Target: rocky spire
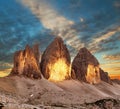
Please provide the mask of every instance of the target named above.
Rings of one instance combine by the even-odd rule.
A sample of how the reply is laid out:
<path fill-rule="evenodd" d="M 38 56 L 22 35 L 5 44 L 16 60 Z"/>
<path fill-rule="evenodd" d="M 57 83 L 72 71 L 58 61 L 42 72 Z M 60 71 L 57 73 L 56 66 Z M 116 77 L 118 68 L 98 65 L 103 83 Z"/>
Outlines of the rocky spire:
<path fill-rule="evenodd" d="M 46 79 L 52 79 L 56 81 L 62 80 L 70 78 L 70 55 L 68 49 L 67 50 L 66 46 L 63 41 L 62 38 L 58 37 L 56 37 L 52 43 L 47 47 L 42 56 L 41 61 L 41 71 L 43 75 Z"/>
<path fill-rule="evenodd" d="M 101 82 L 99 81 L 102 80 L 109 83 L 108 81 L 110 80 L 105 80 L 103 76 L 101 75 L 106 75 L 108 78 L 108 74 L 107 76 L 105 72 L 102 72 L 101 74 L 101 69 L 100 69 L 98 60 L 84 47 L 85 48 L 81 48 L 79 52 L 74 59 L 72 63 L 72 75 L 76 75 L 72 78 L 75 78 L 81 81 L 87 82 L 93 84 Z"/>
<path fill-rule="evenodd" d="M 14 66 L 11 72 L 11 75 L 24 75 L 24 76 L 37 79 L 37 78 L 41 78 L 41 74 L 39 68 L 39 63 L 38 65 L 39 59 L 38 61 L 39 57 L 39 49 L 37 45 L 34 49 L 34 50 L 28 45 L 27 44 L 24 50 L 22 50 L 15 52 L 14 57 Z M 36 52 L 38 53 L 36 57 Z"/>
<path fill-rule="evenodd" d="M 104 72 L 100 67 L 100 76 L 101 80 L 110 84 L 112 84 L 112 82 L 108 74 L 108 72 Z"/>
<path fill-rule="evenodd" d="M 34 44 L 33 46 L 33 50 L 35 57 L 36 60 L 38 65 L 39 65 L 40 59 L 40 53 L 39 48 L 39 44 Z"/>

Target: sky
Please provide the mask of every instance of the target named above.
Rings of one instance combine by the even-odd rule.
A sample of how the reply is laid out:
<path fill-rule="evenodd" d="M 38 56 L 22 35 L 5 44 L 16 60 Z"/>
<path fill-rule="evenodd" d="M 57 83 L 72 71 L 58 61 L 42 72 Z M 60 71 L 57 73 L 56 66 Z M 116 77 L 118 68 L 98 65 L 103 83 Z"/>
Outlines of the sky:
<path fill-rule="evenodd" d="M 103 70 L 107 72 L 111 75 L 120 76 L 120 13 L 120 0 L 0 0 L 0 72 L 9 72 L 13 65 L 13 55 L 15 51 L 19 50 L 24 48 L 26 44 L 32 45 L 35 43 L 39 43 L 41 52 L 43 52 L 48 45 L 49 45 L 56 36 L 62 37 L 70 52 L 71 58 L 74 59 L 80 48 L 85 47 L 97 58 Z"/>

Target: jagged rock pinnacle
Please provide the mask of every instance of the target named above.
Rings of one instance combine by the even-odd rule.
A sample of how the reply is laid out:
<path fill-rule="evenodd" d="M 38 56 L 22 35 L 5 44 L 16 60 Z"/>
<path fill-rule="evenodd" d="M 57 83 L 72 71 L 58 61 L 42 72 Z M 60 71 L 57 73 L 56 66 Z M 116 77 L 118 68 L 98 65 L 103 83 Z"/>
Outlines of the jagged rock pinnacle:
<path fill-rule="evenodd" d="M 46 79 L 52 79 L 56 81 L 62 80 L 66 79 L 70 77 L 70 56 L 69 52 L 66 47 L 66 46 L 63 41 L 61 37 L 56 37 L 52 43 L 47 47 L 42 56 L 41 61 L 41 71 L 43 75 Z"/>
<path fill-rule="evenodd" d="M 104 79 L 103 75 L 106 75 L 105 72 L 102 72 L 99 66 L 99 62 L 98 61 L 89 51 L 90 50 L 86 50 L 88 49 L 84 47 L 85 48 L 81 48 L 78 53 L 74 59 L 72 63 L 72 75 L 75 75 L 76 79 L 81 80 L 79 81 L 87 82 L 93 84 L 94 84 L 98 83 L 102 80 L 109 83 L 109 80 Z"/>
<path fill-rule="evenodd" d="M 38 46 L 34 46 L 34 49 L 33 49 L 28 45 L 27 44 L 24 50 L 22 50 L 15 52 L 14 57 L 14 66 L 11 72 L 11 75 L 24 75 L 24 76 L 37 79 L 37 78 L 41 78 L 41 74 L 39 69 L 39 65 L 38 60 L 39 62 L 39 57 L 40 53 L 39 55 L 39 50 Z"/>

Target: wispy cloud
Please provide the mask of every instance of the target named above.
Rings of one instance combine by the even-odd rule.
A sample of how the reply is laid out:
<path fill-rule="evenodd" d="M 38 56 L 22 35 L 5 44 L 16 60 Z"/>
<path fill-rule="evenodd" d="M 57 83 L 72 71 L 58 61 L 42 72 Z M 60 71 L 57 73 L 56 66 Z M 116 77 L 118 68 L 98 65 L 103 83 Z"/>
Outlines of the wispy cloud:
<path fill-rule="evenodd" d="M 116 62 L 117 61 L 109 61 L 111 62 L 107 62 L 105 63 L 100 65 L 102 69 L 110 74 L 115 75 L 120 75 L 120 61 Z"/>
<path fill-rule="evenodd" d="M 119 60 L 120 60 L 120 53 L 115 53 L 117 54 L 107 55 L 103 55 L 103 59 L 110 61 Z"/>
<path fill-rule="evenodd" d="M 110 73 L 108 74 L 113 74 L 120 75 L 120 68 L 116 67 L 103 67 L 101 68 L 105 70 L 103 71 Z"/>
<path fill-rule="evenodd" d="M 13 64 L 11 63 L 4 62 L 0 61 L 0 70 L 9 69 L 13 67 Z"/>
<path fill-rule="evenodd" d="M 116 29 L 109 31 L 101 36 L 93 39 L 93 43 L 98 44 L 96 43 L 100 43 L 100 42 L 105 40 L 113 36 L 115 33 L 120 31 L 120 27 L 117 27 Z"/>
<path fill-rule="evenodd" d="M 116 8 L 120 8 L 120 1 L 116 1 L 115 0 L 114 5 Z"/>
<path fill-rule="evenodd" d="M 113 62 L 109 62 L 101 64 L 101 66 L 111 66 L 120 65 L 120 61 L 115 61 Z"/>
<path fill-rule="evenodd" d="M 112 37 L 118 32 L 120 32 L 120 27 L 119 26 L 117 27 L 113 29 L 114 28 L 106 30 L 105 32 L 99 33 L 97 34 L 99 35 L 95 35 L 97 36 L 93 37 L 92 41 L 88 44 L 88 46 L 92 53 L 93 51 L 93 53 L 96 52 L 105 51 L 115 49 L 119 47 L 115 46 L 110 47 L 112 46 L 107 46 L 107 49 L 104 44 Z"/>
<path fill-rule="evenodd" d="M 49 3 L 44 1 L 45 0 L 33 0 L 35 1 L 31 0 L 22 0 L 24 5 L 28 6 L 31 10 L 33 13 L 34 14 L 39 18 L 42 23 L 45 28 L 50 29 L 52 34 L 55 36 L 61 36 L 68 46 L 70 46 L 75 49 L 78 50 L 85 45 L 84 44 L 84 42 L 83 44 L 79 38 L 78 38 L 77 34 L 78 34 L 75 28 L 72 28 L 73 24 L 74 26 L 74 21 L 70 20 L 63 16 L 58 13 Z"/>
<path fill-rule="evenodd" d="M 110 47 L 112 46 L 107 47 L 101 45 L 104 44 L 113 36 L 118 32 L 120 32 L 120 28 L 119 26 L 115 27 L 112 25 L 106 26 L 106 28 L 104 28 L 104 31 L 100 32 L 100 29 L 97 34 L 91 34 L 94 31 L 88 25 L 94 24 L 92 25 L 95 25 L 98 21 L 98 17 L 101 22 L 104 22 L 104 20 L 105 20 L 103 16 L 99 17 L 99 16 L 96 18 L 95 16 L 93 20 L 95 21 L 94 23 L 92 20 L 90 21 L 85 20 L 83 23 L 83 19 L 82 17 L 80 20 L 81 22 L 75 22 L 67 18 L 59 13 L 50 3 L 51 2 L 47 2 L 44 0 L 22 0 L 23 4 L 23 5 L 28 6 L 34 15 L 38 18 L 45 28 L 50 29 L 52 34 L 55 36 L 61 36 L 68 46 L 72 46 L 68 48 L 70 48 L 70 51 L 74 52 L 74 51 L 78 52 L 80 48 L 84 47 L 85 46 L 93 53 L 98 52 L 105 51 L 118 48 L 116 47 L 118 46 Z M 83 32 L 83 31 L 87 33 L 87 31 L 91 35 L 95 35 L 90 38 L 89 37 L 88 33 L 86 39 L 85 36 L 86 35 L 80 36 L 81 34 L 79 33 Z M 106 19 L 110 18 L 108 14 Z M 102 27 L 103 27 L 104 23 L 101 23 Z M 102 13 L 96 15 L 103 15 L 101 14 Z M 102 14 L 105 15 L 105 13 Z M 95 30 L 97 29 L 95 28 L 94 28 Z M 99 29 L 101 28 L 96 28 Z"/>
<path fill-rule="evenodd" d="M 55 7 L 56 4 L 50 2 L 49 0 L 16 0 L 19 1 L 18 5 L 22 1 L 22 5 L 21 9 L 19 6 L 19 17 L 18 14 L 13 14 L 16 15 L 15 20 L 11 18 L 8 13 L 8 23 L 6 21 L 5 24 L 10 24 L 10 25 L 1 30 L 0 35 L 4 32 L 3 37 L 0 36 L 0 61 L 3 61 L 8 62 L 8 60 L 12 60 L 12 56 L 15 51 L 24 48 L 25 44 L 29 43 L 30 44 L 34 43 L 37 39 L 40 43 L 40 47 L 44 50 L 49 42 L 51 42 L 54 37 L 51 36 L 60 36 L 63 38 L 67 45 L 69 49 L 72 56 L 73 57 L 78 53 L 79 49 L 85 46 L 86 47 L 93 53 L 97 52 L 115 50 L 113 49 L 118 49 L 118 45 L 110 46 L 104 44 L 114 42 L 116 41 L 116 37 L 113 37 L 118 33 L 116 32 L 120 32 L 120 26 L 115 27 L 114 19 L 117 19 L 117 17 L 113 17 L 113 15 L 111 11 L 108 15 L 109 10 L 104 12 L 98 11 L 92 11 L 90 12 L 94 12 L 93 17 L 89 17 L 88 12 L 84 13 L 84 9 L 87 9 L 82 5 L 81 4 L 81 0 L 70 0 L 67 7 L 65 3 L 64 8 L 69 10 L 59 9 L 63 11 L 62 12 L 58 11 L 58 7 Z M 11 11 L 8 11 L 6 7 L 4 11 L 2 12 L 9 13 L 16 13 L 14 12 L 15 8 L 11 6 Z M 117 7 L 118 7 L 118 1 L 113 4 Z M 76 16 L 71 17 L 66 14 L 67 13 L 71 15 L 75 15 Z M 64 10 L 65 11 L 65 15 L 61 14 Z M 78 16 L 78 20 L 72 18 L 77 18 L 76 14 Z M 45 31 L 49 31 L 44 33 L 41 30 Z M 45 29 L 41 29 L 44 26 Z M 53 1 L 55 0 L 50 0 Z M 25 7 L 27 6 L 28 8 Z"/>

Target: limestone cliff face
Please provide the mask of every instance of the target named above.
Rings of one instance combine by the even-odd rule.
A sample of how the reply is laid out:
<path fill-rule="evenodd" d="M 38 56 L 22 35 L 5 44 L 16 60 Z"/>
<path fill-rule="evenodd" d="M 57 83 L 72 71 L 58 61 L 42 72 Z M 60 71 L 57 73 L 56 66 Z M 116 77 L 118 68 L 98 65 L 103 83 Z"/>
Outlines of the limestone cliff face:
<path fill-rule="evenodd" d="M 75 58 L 74 59 L 72 63 L 72 75 L 75 75 L 74 77 L 72 76 L 72 78 L 75 78 L 81 81 L 90 83 L 91 84 L 95 84 L 100 82 L 101 80 L 107 82 L 107 83 L 111 83 L 110 77 L 109 77 L 107 72 L 105 72 L 99 67 L 99 63 L 97 59 L 85 48 L 81 48 L 79 52 Z"/>
<path fill-rule="evenodd" d="M 100 76 L 99 65 L 97 66 L 89 64 L 87 70 L 86 78 L 87 82 L 89 82 L 91 84 L 95 84 L 100 82 Z"/>
<path fill-rule="evenodd" d="M 23 75 L 30 78 L 34 78 L 36 79 L 41 78 L 41 72 L 45 78 L 54 81 L 60 81 L 68 79 L 72 77 L 73 79 L 77 79 L 81 81 L 90 83 L 91 84 L 95 84 L 100 82 L 101 80 L 111 84 L 111 82 L 110 77 L 109 77 L 107 72 L 105 72 L 99 67 L 99 63 L 97 59 L 85 48 L 81 48 L 79 52 L 74 59 L 71 66 L 71 61 L 69 52 L 67 48 L 62 39 L 63 38 L 57 37 L 56 37 L 52 43 L 47 47 L 43 54 L 41 58 L 41 63 L 40 60 L 40 56 L 39 47 L 37 44 L 32 47 L 32 48 L 28 45 L 26 46 L 24 50 L 22 50 L 15 52 L 14 57 L 14 66 L 11 72 L 11 75 Z"/>
<path fill-rule="evenodd" d="M 52 43 L 47 47 L 42 56 L 41 61 L 41 71 L 43 75 L 46 79 L 54 80 L 55 81 L 59 81 L 64 80 L 70 78 L 70 55 L 67 49 L 65 44 L 64 44 L 62 39 L 60 37 L 56 37 Z"/>
<path fill-rule="evenodd" d="M 100 81 L 100 76 L 99 67 L 99 63 L 95 57 L 85 48 L 81 48 L 79 52 L 75 58 L 74 59 L 72 63 L 72 73 L 74 72 L 76 76 L 76 80 L 77 79 L 81 81 L 87 82 L 92 84 L 97 83 L 101 82 Z"/>
<path fill-rule="evenodd" d="M 41 76 L 39 68 L 39 54 L 40 56 L 39 51 L 39 49 L 37 45 L 35 45 L 32 49 L 28 44 L 24 50 L 22 50 L 15 52 L 14 57 L 14 66 L 11 72 L 11 75 L 24 75 L 24 76 L 37 79 L 37 78 L 41 78 Z"/>

